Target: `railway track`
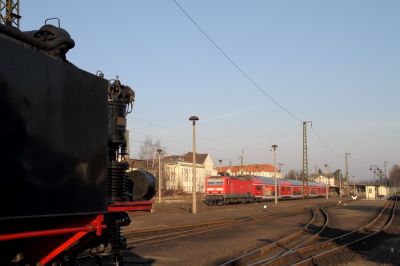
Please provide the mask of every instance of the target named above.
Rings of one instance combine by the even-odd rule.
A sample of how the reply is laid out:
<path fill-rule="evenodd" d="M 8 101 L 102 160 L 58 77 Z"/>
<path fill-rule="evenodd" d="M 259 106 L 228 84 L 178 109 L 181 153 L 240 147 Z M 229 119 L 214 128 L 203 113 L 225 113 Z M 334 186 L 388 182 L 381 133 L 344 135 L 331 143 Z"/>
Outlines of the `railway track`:
<path fill-rule="evenodd" d="M 285 217 L 288 215 L 296 215 L 304 213 L 304 209 L 300 211 L 292 212 L 268 213 L 260 215 L 244 217 L 237 219 L 227 220 L 223 220 L 206 223 L 191 225 L 185 225 L 166 228 L 160 228 L 138 231 L 124 232 L 124 236 L 127 238 L 128 248 L 145 246 L 178 239 L 202 234 L 214 231 L 226 229 L 232 227 L 244 225 L 249 223 L 256 222 L 266 218 L 273 219 L 277 219 L 281 217 Z"/>
<path fill-rule="evenodd" d="M 291 265 L 315 265 L 328 264 L 330 256 L 350 246 L 371 239 L 378 234 L 387 230 L 390 226 L 395 216 L 395 212 L 398 198 L 394 197 L 393 200 L 389 201 L 376 218 L 368 224 L 348 233 L 320 243 L 305 248 L 301 250 L 297 250 L 296 253 L 301 256 L 301 259 L 295 263 L 288 263 Z M 282 263 L 277 265 L 283 265 Z"/>
<path fill-rule="evenodd" d="M 228 261 L 220 265 L 251 265 L 260 261 L 266 262 L 273 260 L 278 257 L 291 252 L 296 249 L 306 244 L 311 242 L 317 238 L 325 229 L 329 221 L 327 211 L 322 207 L 316 209 L 312 209 L 312 217 L 308 223 L 301 229 L 292 233 L 285 237 L 279 240 L 264 246 L 245 254 L 241 256 Z"/>
<path fill-rule="evenodd" d="M 261 258 L 257 257 L 255 252 L 251 261 L 256 261 L 253 263 L 243 263 L 239 259 L 237 264 L 234 260 L 228 262 L 231 264 L 222 264 L 225 265 L 280 265 L 326 265 L 333 264 L 329 261 L 329 257 L 333 254 L 340 251 L 349 246 L 371 238 L 388 228 L 393 220 L 396 207 L 396 199 L 388 201 L 379 213 L 370 223 L 350 232 L 333 237 L 329 239 L 323 239 L 326 237 L 317 237 L 320 233 L 314 235 L 313 239 L 312 239 L 294 247 L 280 254 L 270 255 L 268 247 L 264 247 L 265 251 L 269 253 L 269 258 Z M 289 237 L 290 235 L 276 242 L 272 244 L 282 241 Z M 296 236 L 290 236 L 292 237 L 296 238 Z"/>
<path fill-rule="evenodd" d="M 159 243 L 202 234 L 214 231 L 226 229 L 231 227 L 243 225 L 249 223 L 256 223 L 263 219 L 276 219 L 290 215 L 296 215 L 304 213 L 304 209 L 299 211 L 289 212 L 267 213 L 259 215 L 244 217 L 237 219 L 225 220 L 221 220 L 199 224 L 182 225 L 178 226 L 146 229 L 142 230 L 134 230 L 124 231 L 123 233 L 127 240 L 128 248 L 140 247 Z M 316 223 L 309 223 L 309 229 L 300 237 L 299 235 L 298 239 L 302 239 L 309 238 L 304 236 L 304 234 L 310 233 L 314 229 L 321 226 Z M 290 234 L 287 239 L 288 245 L 294 243 L 293 239 L 289 238 L 289 236 L 295 236 L 302 233 L 303 229 Z M 334 205 L 332 202 L 327 204 L 323 204 L 323 206 L 329 206 Z M 315 219 L 319 219 L 320 214 L 317 213 Z M 282 241 L 281 248 L 284 244 L 284 241 Z"/>

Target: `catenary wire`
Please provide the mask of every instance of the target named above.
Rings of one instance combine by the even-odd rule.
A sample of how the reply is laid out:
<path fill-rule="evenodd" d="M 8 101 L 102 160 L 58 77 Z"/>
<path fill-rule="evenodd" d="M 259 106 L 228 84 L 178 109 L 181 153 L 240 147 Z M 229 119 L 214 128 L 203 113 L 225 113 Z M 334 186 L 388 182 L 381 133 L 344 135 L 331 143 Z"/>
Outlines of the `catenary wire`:
<path fill-rule="evenodd" d="M 313 127 L 311 127 L 312 130 L 314 134 L 318 139 L 323 146 L 333 154 L 338 155 L 336 156 L 341 156 L 341 155 L 331 148 L 323 139 Z"/>
<path fill-rule="evenodd" d="M 145 120 L 140 118 L 134 117 L 133 120 L 136 120 L 145 123 L 162 128 L 172 131 L 177 132 L 186 136 L 190 136 L 191 133 L 185 131 L 170 127 L 160 124 Z M 218 139 L 206 138 L 201 136 L 197 137 L 201 140 L 206 141 L 222 144 L 226 145 L 235 146 L 234 144 L 224 141 L 216 140 Z"/>
<path fill-rule="evenodd" d="M 181 11 L 191 22 L 211 43 L 243 76 L 257 89 L 265 96 L 271 101 L 288 114 L 298 122 L 302 123 L 302 120 L 276 100 L 269 94 L 248 74 L 223 50 L 221 46 L 217 44 L 214 40 L 194 19 L 176 0 L 172 0 L 173 2 Z M 317 132 L 313 127 L 312 130 L 323 146 L 328 150 L 334 154 L 339 156 L 339 154 L 329 146 Z"/>
<path fill-rule="evenodd" d="M 192 17 L 176 0 L 172 0 L 174 3 L 184 14 L 193 24 L 211 43 L 241 74 L 257 89 L 265 96 L 276 105 L 288 114 L 297 121 L 301 123 L 303 121 L 300 119 L 281 104 L 276 100 L 269 94 L 252 78 L 225 52 L 211 37 Z"/>

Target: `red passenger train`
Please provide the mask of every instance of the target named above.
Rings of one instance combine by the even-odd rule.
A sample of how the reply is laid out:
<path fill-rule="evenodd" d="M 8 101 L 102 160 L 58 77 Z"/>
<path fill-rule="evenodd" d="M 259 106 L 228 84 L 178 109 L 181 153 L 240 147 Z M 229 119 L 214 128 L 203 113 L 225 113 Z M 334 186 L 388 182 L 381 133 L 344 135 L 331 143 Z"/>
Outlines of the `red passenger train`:
<path fill-rule="evenodd" d="M 275 190 L 274 179 L 269 177 L 255 176 L 211 176 L 206 179 L 205 187 L 206 191 L 205 203 L 208 205 L 219 205 L 231 203 L 250 203 L 256 201 L 260 201 L 274 199 L 275 195 Z M 277 179 L 277 187 L 278 193 L 277 195 L 279 199 L 290 199 L 303 198 L 303 181 Z M 326 184 L 312 182 L 308 182 L 308 187 L 305 183 L 304 192 L 304 196 L 311 197 L 322 197 L 326 195 Z"/>

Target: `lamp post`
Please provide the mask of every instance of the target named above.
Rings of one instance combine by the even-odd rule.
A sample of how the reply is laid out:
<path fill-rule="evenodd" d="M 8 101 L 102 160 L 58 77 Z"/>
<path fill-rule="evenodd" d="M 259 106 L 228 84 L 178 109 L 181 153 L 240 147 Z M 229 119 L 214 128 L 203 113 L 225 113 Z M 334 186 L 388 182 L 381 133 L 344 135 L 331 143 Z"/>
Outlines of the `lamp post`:
<path fill-rule="evenodd" d="M 339 190 L 340 200 L 342 197 L 342 181 L 341 176 L 340 169 L 336 172 L 338 173 L 339 185 Z"/>
<path fill-rule="evenodd" d="M 378 169 L 378 171 L 380 170 L 378 166 L 379 165 L 370 165 L 370 171 L 373 171 L 373 185 L 375 185 L 375 178 L 376 172 Z"/>
<path fill-rule="evenodd" d="M 156 150 L 158 154 L 159 160 L 159 164 L 158 181 L 159 181 L 158 184 L 159 199 L 158 202 L 161 203 L 161 180 L 162 176 L 161 171 L 161 158 L 162 148 L 161 150 L 160 148 Z"/>
<path fill-rule="evenodd" d="M 273 148 L 274 160 L 274 180 L 275 194 L 274 192 L 275 196 L 275 205 L 277 205 L 278 201 L 278 192 L 277 188 L 276 171 L 276 150 L 278 146 L 276 145 L 272 145 L 271 147 Z"/>
<path fill-rule="evenodd" d="M 218 159 L 219 163 L 220 166 L 219 167 L 219 172 L 221 175 L 222 176 L 223 175 L 221 171 L 221 165 L 223 160 L 221 158 L 219 161 Z"/>
<path fill-rule="evenodd" d="M 200 119 L 196 116 L 192 116 L 188 119 L 191 121 L 192 121 L 193 129 L 192 143 L 193 145 L 193 167 L 192 174 L 193 172 L 192 185 L 192 190 L 193 194 L 192 203 L 192 213 L 195 214 L 197 213 L 196 204 L 196 146 L 195 133 L 195 129 L 196 121 L 198 121 Z"/>
<path fill-rule="evenodd" d="M 326 199 L 330 198 L 329 197 L 328 192 L 328 181 L 329 183 L 328 174 L 328 164 L 324 164 L 325 169 L 326 183 Z"/>

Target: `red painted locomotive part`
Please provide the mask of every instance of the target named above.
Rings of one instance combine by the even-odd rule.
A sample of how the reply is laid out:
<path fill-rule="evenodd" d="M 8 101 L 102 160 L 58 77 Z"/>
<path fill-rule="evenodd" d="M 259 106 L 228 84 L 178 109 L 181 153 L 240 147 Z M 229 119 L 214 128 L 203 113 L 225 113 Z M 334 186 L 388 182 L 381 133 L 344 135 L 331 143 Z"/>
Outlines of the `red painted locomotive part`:
<path fill-rule="evenodd" d="M 39 265 L 45 265 L 57 256 L 63 252 L 69 247 L 71 246 L 80 239 L 88 233 L 87 231 L 83 232 L 79 232 L 75 234 L 66 241 L 49 253 L 47 256 L 40 260 Z"/>
<path fill-rule="evenodd" d="M 39 265 L 45 265 L 68 248 L 78 241 L 83 237 L 90 232 L 96 231 L 96 236 L 101 236 L 103 227 L 104 229 L 107 226 L 102 224 L 104 220 L 104 215 L 102 214 L 98 214 L 96 218 L 88 225 L 84 227 L 79 227 L 84 229 L 77 232 L 71 237 L 56 248 L 50 252 L 47 256 L 40 260 Z"/>
<path fill-rule="evenodd" d="M 152 201 L 134 201 L 132 202 L 115 202 L 108 206 L 108 212 L 116 212 L 135 211 L 151 211 L 152 207 Z"/>
<path fill-rule="evenodd" d="M 99 237 L 102 233 L 102 229 L 107 227 L 101 223 L 104 221 L 104 214 L 100 214 L 88 225 L 79 227 L 75 227 L 55 229 L 36 231 L 25 232 L 10 234 L 0 235 L 0 241 L 6 241 L 11 240 L 31 238 L 47 236 L 59 235 L 80 232 L 89 232 L 96 231 L 96 233 Z"/>

